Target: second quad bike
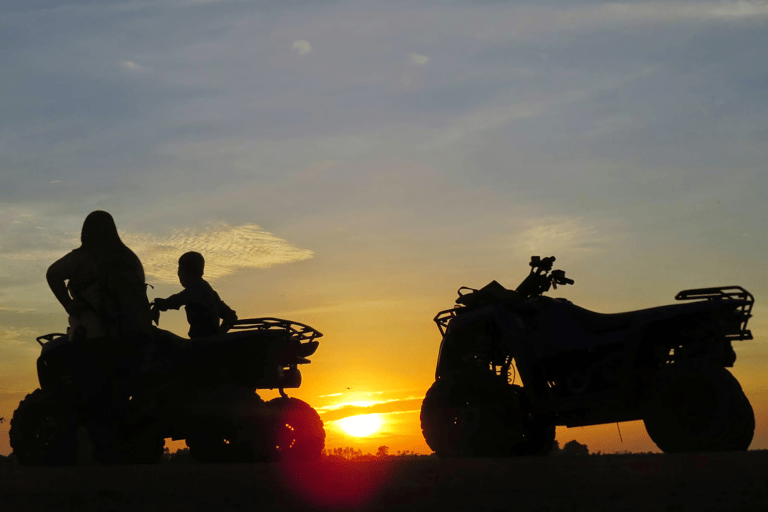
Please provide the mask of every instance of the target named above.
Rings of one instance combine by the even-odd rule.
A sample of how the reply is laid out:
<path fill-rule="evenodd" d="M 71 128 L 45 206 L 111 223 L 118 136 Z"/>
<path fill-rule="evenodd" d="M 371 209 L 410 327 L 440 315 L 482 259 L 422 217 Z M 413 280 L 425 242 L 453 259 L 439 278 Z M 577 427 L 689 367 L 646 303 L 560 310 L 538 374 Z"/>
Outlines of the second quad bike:
<path fill-rule="evenodd" d="M 205 338 L 186 339 L 155 327 L 153 339 L 146 347 L 140 367 L 131 379 L 129 413 L 120 426 L 120 463 L 157 463 L 162 458 L 165 438 L 184 439 L 195 461 L 211 463 L 317 459 L 324 447 L 325 433 L 322 420 L 313 408 L 301 400 L 288 397 L 284 390 L 301 386 L 301 374 L 297 365 L 310 363 L 309 357 L 317 350 L 321 333 L 307 325 L 276 318 L 255 318 L 236 321 L 225 327 L 232 331 Z M 81 447 L 83 417 L 78 407 L 78 394 L 73 383 L 73 360 L 76 349 L 65 334 L 49 334 L 37 338 L 43 349 L 37 365 L 40 388 L 31 393 L 20 403 L 11 420 L 10 443 L 19 463 L 26 465 L 77 465 Z M 256 393 L 256 389 L 278 389 L 281 396 L 266 402 Z"/>
<path fill-rule="evenodd" d="M 715 287 L 680 291 L 675 298 L 682 303 L 622 313 L 603 314 L 584 309 L 563 298 L 552 298 L 542 295 L 552 287 L 574 283 L 562 270 L 551 271 L 555 258 L 532 257 L 530 275 L 513 291 L 494 281 L 480 289 L 460 288 L 456 307 L 438 313 L 434 319 L 442 335 L 435 382 L 427 392 L 421 408 L 421 426 L 426 443 L 441 457 L 545 455 L 551 451 L 557 426 L 574 427 L 637 420 L 643 420 L 649 436 L 663 452 L 747 450 L 756 428 L 753 410 L 739 383 L 727 369 L 735 363 L 734 341 L 753 339 L 746 327 L 754 301 L 751 294 L 739 286 Z M 514 383 L 518 374 L 523 385 Z"/>

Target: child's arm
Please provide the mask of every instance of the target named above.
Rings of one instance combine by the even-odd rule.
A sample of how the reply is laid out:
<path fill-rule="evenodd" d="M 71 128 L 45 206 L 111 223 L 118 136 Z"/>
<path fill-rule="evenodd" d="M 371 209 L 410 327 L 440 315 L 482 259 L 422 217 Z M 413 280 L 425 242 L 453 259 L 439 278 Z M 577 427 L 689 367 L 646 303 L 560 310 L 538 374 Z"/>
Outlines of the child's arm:
<path fill-rule="evenodd" d="M 182 306 L 188 304 L 188 294 L 186 289 L 181 292 L 173 295 L 165 299 L 159 298 L 154 299 L 154 304 L 157 309 L 161 311 L 165 311 L 171 309 L 178 310 Z"/>

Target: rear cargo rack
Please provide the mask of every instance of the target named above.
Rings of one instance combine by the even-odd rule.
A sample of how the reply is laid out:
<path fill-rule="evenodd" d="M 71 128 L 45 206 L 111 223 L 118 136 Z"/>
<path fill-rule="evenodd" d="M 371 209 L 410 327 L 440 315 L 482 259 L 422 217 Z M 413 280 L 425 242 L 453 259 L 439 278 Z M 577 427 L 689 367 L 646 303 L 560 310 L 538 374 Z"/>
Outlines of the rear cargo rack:
<path fill-rule="evenodd" d="M 705 299 L 709 301 L 722 301 L 735 303 L 741 314 L 741 320 L 738 332 L 726 335 L 728 339 L 737 340 L 749 340 L 753 339 L 752 335 L 750 330 L 746 329 L 747 322 L 751 316 L 751 312 L 754 301 L 752 294 L 740 286 L 726 286 L 722 287 L 716 287 L 684 290 L 679 292 L 675 297 L 676 300 L 700 300 Z"/>
<path fill-rule="evenodd" d="M 309 342 L 324 335 L 310 326 L 293 321 L 270 317 L 258 318 L 236 320 L 230 327 L 231 330 L 256 330 L 260 331 L 269 330 L 284 330 L 289 332 L 292 338 L 304 342 Z"/>

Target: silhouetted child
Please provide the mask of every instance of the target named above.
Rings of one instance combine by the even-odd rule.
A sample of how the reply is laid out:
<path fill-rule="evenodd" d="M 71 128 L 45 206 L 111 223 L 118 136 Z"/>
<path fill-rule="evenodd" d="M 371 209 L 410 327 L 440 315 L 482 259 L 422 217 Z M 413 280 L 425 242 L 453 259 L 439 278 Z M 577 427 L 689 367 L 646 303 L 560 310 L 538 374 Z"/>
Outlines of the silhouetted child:
<path fill-rule="evenodd" d="M 186 310 L 187 319 L 190 325 L 188 334 L 191 339 L 218 334 L 219 328 L 219 318 L 229 322 L 237 320 L 236 312 L 223 302 L 207 281 L 203 279 L 205 260 L 199 252 L 187 252 L 179 258 L 178 276 L 184 290 L 165 299 L 158 298 L 154 300 L 154 305 L 157 310 L 164 311 L 171 309 L 178 309 L 183 305 Z"/>

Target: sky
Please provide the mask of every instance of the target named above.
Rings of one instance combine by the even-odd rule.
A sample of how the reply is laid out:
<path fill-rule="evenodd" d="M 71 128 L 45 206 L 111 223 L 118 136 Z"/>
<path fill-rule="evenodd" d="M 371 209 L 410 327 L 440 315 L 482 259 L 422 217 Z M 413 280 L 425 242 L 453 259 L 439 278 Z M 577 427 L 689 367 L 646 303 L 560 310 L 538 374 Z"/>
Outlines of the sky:
<path fill-rule="evenodd" d="M 481 287 L 494 279 L 512 289 L 526 276 L 530 255 L 553 256 L 576 284 L 550 293 L 597 312 L 613 313 L 669 304 L 682 288 L 741 285 L 757 297 L 750 324 L 755 340 L 736 343 L 737 362 L 732 370 L 755 409 L 757 426 L 752 448 L 768 448 L 768 379 L 765 374 L 768 282 L 766 267 L 768 162 L 768 1 L 636 1 L 619 3 L 580 1 L 329 1 L 163 0 L 83 1 L 5 0 L 0 6 L 0 413 L 0 453 L 9 453 L 8 422 L 20 399 L 37 387 L 35 336 L 65 330 L 67 317 L 45 282 L 46 267 L 77 246 L 84 216 L 98 208 L 112 213 L 122 238 L 143 260 L 152 299 L 180 291 L 175 272 L 178 256 L 189 249 L 204 253 L 207 279 L 241 318 L 275 316 L 309 324 L 325 334 L 294 395 L 315 406 L 326 423 L 328 448 L 349 446 L 374 454 L 378 446 L 429 454 L 418 420 L 422 397 L 433 381 L 440 335 L 432 320 L 438 311 L 452 307 L 459 286 Z M 640 422 L 556 430 L 561 445 L 574 438 L 594 451 L 657 451 Z M 360 439 L 345 434 L 338 420 L 358 414 L 378 414 L 383 428 Z M 163 313 L 160 326 L 182 335 L 188 331 L 183 311 Z"/>

